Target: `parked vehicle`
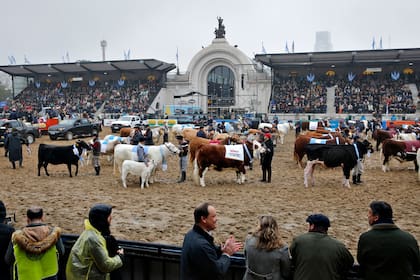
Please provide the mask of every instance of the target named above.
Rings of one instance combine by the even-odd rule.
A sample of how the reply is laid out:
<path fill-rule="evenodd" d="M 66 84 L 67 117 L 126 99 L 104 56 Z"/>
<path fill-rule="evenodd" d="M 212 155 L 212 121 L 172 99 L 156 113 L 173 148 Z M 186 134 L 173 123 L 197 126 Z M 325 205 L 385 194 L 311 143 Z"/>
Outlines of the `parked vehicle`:
<path fill-rule="evenodd" d="M 22 138 L 26 139 L 27 143 L 31 144 L 36 141 L 35 140 L 35 139 L 40 137 L 39 129 L 31 125 L 25 123 L 19 120 L 0 120 L 0 145 L 4 145 L 5 138 L 5 134 L 6 130 L 10 130 L 14 128 L 18 131 L 18 133 Z"/>
<path fill-rule="evenodd" d="M 112 133 L 120 132 L 119 131 L 120 129 L 124 127 L 129 127 L 133 128 L 137 125 L 141 125 L 142 123 L 142 121 L 140 117 L 139 116 L 131 115 L 124 115 L 126 116 L 122 116 L 117 120 L 111 123 L 111 129 Z"/>
<path fill-rule="evenodd" d="M 69 119 L 63 120 L 57 125 L 49 126 L 48 133 L 51 140 L 55 140 L 58 138 L 64 138 L 67 140 L 71 140 L 75 137 L 91 136 L 100 132 L 101 130 L 101 124 L 92 122 L 88 119 L 84 118 L 79 118 L 75 119 Z"/>

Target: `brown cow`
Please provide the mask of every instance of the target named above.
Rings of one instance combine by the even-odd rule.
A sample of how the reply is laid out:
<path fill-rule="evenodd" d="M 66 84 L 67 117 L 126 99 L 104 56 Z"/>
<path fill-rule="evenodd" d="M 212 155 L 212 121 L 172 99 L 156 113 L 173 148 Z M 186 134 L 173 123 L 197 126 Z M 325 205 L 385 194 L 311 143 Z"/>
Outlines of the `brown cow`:
<path fill-rule="evenodd" d="M 120 129 L 120 136 L 122 137 L 126 137 L 130 136 L 131 138 L 133 131 L 134 133 L 134 129 L 130 127 L 124 127 Z"/>
<path fill-rule="evenodd" d="M 377 129 L 373 132 L 372 136 L 375 141 L 376 139 L 376 151 L 379 151 L 379 145 L 386 139 L 391 139 L 396 133 L 396 131 L 392 130 L 388 131 L 388 130 Z"/>
<path fill-rule="evenodd" d="M 226 149 L 225 145 L 204 145 L 200 147 L 196 153 L 196 157 L 194 165 L 194 178 L 197 183 L 204 187 L 205 183 L 204 176 L 210 166 L 214 165 L 216 170 L 220 171 L 224 168 L 235 168 L 237 176 L 237 182 L 240 184 L 244 183 L 245 179 L 245 166 L 252 166 L 253 156 L 253 143 L 248 141 L 239 147 L 243 149 L 244 159 L 243 161 L 239 160 L 231 159 L 225 157 Z"/>
<path fill-rule="evenodd" d="M 417 172 L 419 169 L 419 164 L 416 158 L 416 154 L 420 147 L 420 140 L 410 141 L 401 141 L 389 139 L 385 139 L 382 144 L 382 154 L 384 158 L 382 165 L 382 170 L 385 172 L 390 170 L 389 166 L 389 162 L 392 157 L 395 157 L 399 162 L 408 161 L 414 161 L 415 169 Z"/>
<path fill-rule="evenodd" d="M 302 121 L 301 124 L 301 131 L 305 131 L 310 130 L 310 122 L 312 121 Z M 324 129 L 324 128 L 329 126 L 329 125 L 328 121 L 318 121 L 317 124 L 317 129 Z"/>
<path fill-rule="evenodd" d="M 305 148 L 311 141 L 311 139 L 316 139 L 323 140 L 325 141 L 318 141 L 321 142 L 325 142 L 325 144 L 344 144 L 349 142 L 343 137 L 339 134 L 335 134 L 337 135 L 334 137 L 329 136 L 331 135 L 325 135 L 316 137 L 304 135 L 300 135 L 296 138 L 294 146 L 294 158 L 301 168 L 303 168 L 302 160 L 306 153 L 306 149 Z"/>

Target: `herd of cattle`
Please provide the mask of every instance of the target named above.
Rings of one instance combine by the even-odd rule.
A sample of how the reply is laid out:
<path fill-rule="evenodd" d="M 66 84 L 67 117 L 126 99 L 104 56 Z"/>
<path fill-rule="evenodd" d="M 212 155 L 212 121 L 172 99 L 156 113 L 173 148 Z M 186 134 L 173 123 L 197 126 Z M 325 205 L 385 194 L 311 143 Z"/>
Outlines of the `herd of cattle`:
<path fill-rule="evenodd" d="M 382 168 L 384 172 L 389 171 L 389 162 L 392 157 L 400 161 L 413 161 L 420 181 L 419 163 L 420 159 L 420 140 L 417 140 L 419 131 L 413 130 L 404 132 L 400 131 L 375 129 L 373 133 L 366 130 L 357 132 L 359 139 L 353 144 L 352 131 L 331 131 L 326 123 L 320 121 L 314 123 L 302 122 L 300 134 L 296 135 L 293 156 L 299 167 L 303 168 L 303 157 L 307 156 L 306 166 L 304 170 L 304 183 L 306 187 L 315 185 L 313 176 L 315 166 L 319 164 L 325 167 L 342 167 L 344 176 L 343 181 L 343 186 L 350 187 L 349 178 L 351 169 L 355 167 L 359 158 L 366 154 L 375 151 L 369 140 L 376 140 L 376 152 L 381 145 Z M 260 124 L 260 129 L 250 129 L 245 132 L 215 133 L 212 139 L 200 138 L 196 136 L 197 130 L 189 126 L 175 126 L 170 130 L 173 135 L 182 135 L 189 143 L 189 155 L 194 167 L 193 173 L 195 182 L 204 187 L 205 183 L 204 177 L 212 165 L 219 171 L 225 168 L 235 168 L 237 175 L 237 182 L 241 185 L 245 180 L 246 167 L 252 168 L 253 163 L 264 150 L 258 137 L 263 129 L 271 132 L 274 145 L 283 144 L 285 135 L 296 128 L 292 122 L 276 124 Z M 148 163 L 138 162 L 137 158 L 136 145 L 129 145 L 133 131 L 123 129 L 119 136 L 113 135 L 108 135 L 102 139 L 101 153 L 108 157 L 109 161 L 113 160 L 115 175 L 117 168 L 121 175 L 122 185 L 127 188 L 126 177 L 131 174 L 141 178 L 140 183 L 142 188 L 154 182 L 156 169 L 166 170 L 168 156 L 180 154 L 179 148 L 171 142 L 167 142 L 160 145 L 145 146 L 145 151 L 149 159 Z M 91 146 L 83 140 L 77 140 L 75 144 L 66 146 L 59 146 L 40 144 L 38 152 L 38 177 L 43 166 L 48 177 L 47 164 L 66 164 L 68 168 L 70 177 L 72 177 L 71 165 L 76 165 L 76 176 L 78 172 L 78 166 L 80 161 L 87 163 L 91 160 Z M 159 143 L 163 130 L 158 127 L 152 129 L 155 143 Z M 229 148 L 242 155 L 240 159 L 225 157 Z"/>

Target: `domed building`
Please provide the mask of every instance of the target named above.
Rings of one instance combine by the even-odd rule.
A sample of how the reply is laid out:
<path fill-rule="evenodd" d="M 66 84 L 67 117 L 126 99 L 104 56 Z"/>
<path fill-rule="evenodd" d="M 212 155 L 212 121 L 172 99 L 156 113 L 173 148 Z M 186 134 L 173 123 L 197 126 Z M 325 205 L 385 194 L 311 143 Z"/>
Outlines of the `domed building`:
<path fill-rule="evenodd" d="M 166 89 L 162 89 L 151 105 L 156 111 L 163 110 L 162 105 L 172 104 L 176 106 L 180 105 L 200 108 L 199 113 L 208 114 L 212 116 L 222 116 L 229 117 L 233 114 L 241 114 L 251 112 L 267 112 L 269 103 L 271 88 L 271 76 L 269 71 L 260 64 L 248 57 L 236 46 L 231 46 L 225 37 L 224 25 L 219 17 L 219 26 L 215 32 L 216 38 L 214 38 L 209 46 L 205 47 L 195 54 L 191 60 L 185 73 L 181 74 L 168 74 L 167 79 Z M 163 113 L 170 114 L 168 111 Z"/>

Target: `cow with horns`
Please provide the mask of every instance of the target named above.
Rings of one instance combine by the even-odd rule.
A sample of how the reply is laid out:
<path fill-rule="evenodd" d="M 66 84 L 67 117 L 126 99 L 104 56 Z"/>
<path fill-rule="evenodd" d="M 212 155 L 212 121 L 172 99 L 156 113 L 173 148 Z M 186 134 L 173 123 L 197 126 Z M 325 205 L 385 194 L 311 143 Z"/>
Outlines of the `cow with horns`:
<path fill-rule="evenodd" d="M 326 167 L 330 168 L 342 166 L 344 177 L 342 186 L 350 188 L 349 178 L 351 169 L 355 167 L 357 163 L 363 156 L 369 152 L 373 152 L 373 148 L 370 142 L 365 139 L 363 142 L 357 141 L 352 145 L 334 145 L 312 144 L 308 144 L 306 147 L 306 152 L 308 159 L 304 172 L 304 183 L 306 188 L 310 183 L 313 187 L 315 182 L 313 175 L 316 164 L 320 164 Z"/>

